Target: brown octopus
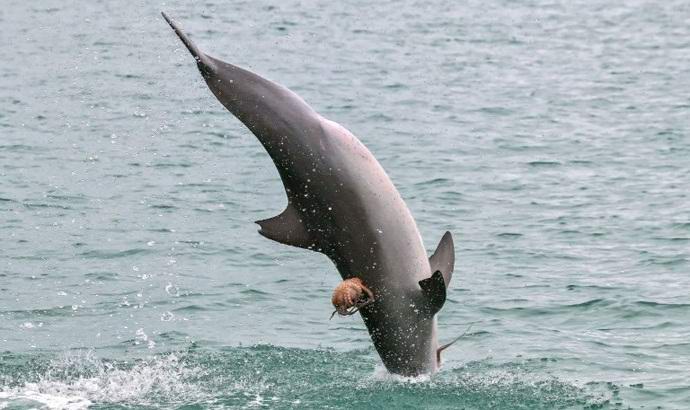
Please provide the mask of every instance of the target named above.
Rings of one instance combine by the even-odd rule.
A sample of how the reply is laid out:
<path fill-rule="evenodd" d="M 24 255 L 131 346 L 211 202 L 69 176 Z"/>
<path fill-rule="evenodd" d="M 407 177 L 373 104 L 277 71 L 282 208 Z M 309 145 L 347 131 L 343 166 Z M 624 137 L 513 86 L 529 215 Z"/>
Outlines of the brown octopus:
<path fill-rule="evenodd" d="M 337 313 L 343 316 L 353 315 L 361 308 L 374 302 L 375 298 L 373 292 L 367 288 L 361 279 L 356 277 L 342 281 L 335 289 L 332 296 L 332 303 L 335 308 L 331 318 Z"/>

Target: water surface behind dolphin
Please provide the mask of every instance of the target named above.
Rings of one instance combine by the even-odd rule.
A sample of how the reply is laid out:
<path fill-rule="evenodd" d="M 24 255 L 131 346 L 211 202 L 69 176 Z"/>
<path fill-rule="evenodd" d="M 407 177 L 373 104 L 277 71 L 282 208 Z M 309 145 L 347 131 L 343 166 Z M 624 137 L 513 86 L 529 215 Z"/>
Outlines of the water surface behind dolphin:
<path fill-rule="evenodd" d="M 273 6 L 211 0 L 191 6 L 181 2 L 24 2 L 8 0 L 1 11 L 0 124 L 0 408 L 237 408 L 410 407 L 445 408 L 689 408 L 690 268 L 690 27 L 690 8 L 684 1 L 615 5 L 601 1 L 558 3 L 544 1 L 432 2 L 275 2 Z M 339 281 L 335 268 L 321 255 L 279 245 L 259 236 L 252 221 L 273 216 L 286 206 L 276 169 L 255 138 L 220 106 L 206 88 L 184 50 L 159 15 L 161 7 L 182 21 L 197 43 L 212 54 L 251 69 L 293 89 L 323 114 L 345 125 L 368 146 L 387 171 L 412 210 L 430 252 L 446 229 L 454 233 L 458 260 L 449 298 L 439 318 L 441 342 L 471 330 L 444 355 L 444 369 L 434 377 L 407 380 L 385 375 L 359 317 L 329 321 L 330 293 Z"/>

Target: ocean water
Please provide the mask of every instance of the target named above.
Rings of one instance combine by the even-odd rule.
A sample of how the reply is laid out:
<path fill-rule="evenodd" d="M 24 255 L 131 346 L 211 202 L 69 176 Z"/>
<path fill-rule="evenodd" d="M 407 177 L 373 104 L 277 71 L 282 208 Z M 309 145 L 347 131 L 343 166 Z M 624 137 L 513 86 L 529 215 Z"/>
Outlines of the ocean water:
<path fill-rule="evenodd" d="M 681 0 L 629 2 L 524 0 L 514 1 L 269 1 L 26 1 L 4 0 L 0 14 L 0 409 L 287 408 L 579 409 L 690 408 L 690 2 Z M 359 316 L 330 320 L 330 294 L 340 278 L 325 256 L 272 242 L 258 235 L 252 221 L 276 215 L 287 203 L 276 170 L 256 139 L 213 98 L 198 74 L 191 58 L 159 14 L 162 9 L 178 20 L 200 47 L 213 55 L 253 70 L 294 89 L 322 114 L 346 126 L 368 146 L 388 172 L 413 213 L 430 252 L 446 229 L 455 234 L 456 269 L 449 297 L 438 318 L 441 341 L 465 334 L 444 356 L 444 366 L 436 376 L 405 379 L 385 374 Z"/>

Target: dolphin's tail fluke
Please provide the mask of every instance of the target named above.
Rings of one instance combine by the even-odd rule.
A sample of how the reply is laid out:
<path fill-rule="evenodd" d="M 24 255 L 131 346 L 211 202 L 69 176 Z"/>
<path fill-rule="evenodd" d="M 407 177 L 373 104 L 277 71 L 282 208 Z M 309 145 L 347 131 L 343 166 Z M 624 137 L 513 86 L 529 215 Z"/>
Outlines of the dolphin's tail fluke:
<path fill-rule="evenodd" d="M 211 67 L 212 63 L 211 60 L 202 52 L 199 49 L 196 45 L 182 30 L 177 23 L 170 18 L 165 12 L 161 12 L 162 16 L 171 27 L 192 55 L 200 65 L 207 66 Z"/>

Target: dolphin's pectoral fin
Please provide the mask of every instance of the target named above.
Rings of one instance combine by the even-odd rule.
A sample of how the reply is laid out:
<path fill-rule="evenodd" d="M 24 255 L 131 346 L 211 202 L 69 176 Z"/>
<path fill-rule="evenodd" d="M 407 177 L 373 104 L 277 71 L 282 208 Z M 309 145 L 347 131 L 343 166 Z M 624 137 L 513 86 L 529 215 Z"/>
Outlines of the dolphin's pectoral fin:
<path fill-rule="evenodd" d="M 424 297 L 424 311 L 429 314 L 432 315 L 436 314 L 442 307 L 446 299 L 446 284 L 442 272 L 437 270 L 429 278 L 418 281 Z"/>
<path fill-rule="evenodd" d="M 445 289 L 449 287 L 450 282 L 454 268 L 455 257 L 453 240 L 450 232 L 446 232 L 443 236 L 433 255 L 429 259 L 432 274 L 433 272 L 440 271 L 443 277 L 445 285 Z"/>
<path fill-rule="evenodd" d="M 447 289 L 449 285 L 454 267 L 454 247 L 451 233 L 446 231 L 433 255 L 428 259 L 431 267 L 431 277 L 418 281 L 425 299 L 425 311 L 429 314 L 433 315 L 439 311 L 445 302 L 447 294 Z"/>
<path fill-rule="evenodd" d="M 280 214 L 272 218 L 256 221 L 260 228 L 259 233 L 265 237 L 283 244 L 309 249 L 315 248 L 315 243 L 308 231 L 302 217 L 293 206 L 289 204 L 287 208 Z"/>

